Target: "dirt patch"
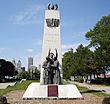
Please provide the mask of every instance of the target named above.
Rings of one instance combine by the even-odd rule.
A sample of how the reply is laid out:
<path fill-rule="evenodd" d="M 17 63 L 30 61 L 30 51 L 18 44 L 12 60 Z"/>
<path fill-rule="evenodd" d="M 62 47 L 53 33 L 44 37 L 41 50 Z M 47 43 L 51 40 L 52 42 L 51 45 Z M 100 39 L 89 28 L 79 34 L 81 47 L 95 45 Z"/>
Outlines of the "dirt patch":
<path fill-rule="evenodd" d="M 84 100 L 79 99 L 69 100 L 46 100 L 48 99 L 38 100 L 39 99 L 35 100 L 23 100 L 22 97 L 24 93 L 24 91 L 13 91 L 4 96 L 8 97 L 7 98 L 9 104 L 102 104 L 103 97 L 99 97 L 95 95 L 87 93 L 82 94 L 82 95 L 84 98 Z"/>

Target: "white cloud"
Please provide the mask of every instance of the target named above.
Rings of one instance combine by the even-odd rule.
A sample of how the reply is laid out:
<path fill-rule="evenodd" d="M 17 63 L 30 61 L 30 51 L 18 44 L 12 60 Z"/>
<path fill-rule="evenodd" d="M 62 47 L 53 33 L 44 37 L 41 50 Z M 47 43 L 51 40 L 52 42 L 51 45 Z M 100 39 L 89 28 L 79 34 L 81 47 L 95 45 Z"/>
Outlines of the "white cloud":
<path fill-rule="evenodd" d="M 33 49 L 28 49 L 25 51 L 29 52 L 33 52 Z"/>
<path fill-rule="evenodd" d="M 44 10 L 44 5 L 35 5 L 31 6 L 25 10 L 22 11 L 18 13 L 18 14 L 11 17 L 11 21 L 15 24 L 40 24 L 43 22 L 39 19 L 41 18 L 37 18 L 39 17 L 38 13 L 41 13 L 42 10 Z"/>
<path fill-rule="evenodd" d="M 2 53 L 8 49 L 6 48 L 0 48 L 0 53 Z"/>
<path fill-rule="evenodd" d="M 76 43 L 78 44 L 66 44 L 62 45 L 62 54 L 63 54 L 72 48 L 74 52 L 75 52 L 78 47 L 81 43 Z M 88 45 L 83 43 L 83 46 L 87 46 Z"/>
<path fill-rule="evenodd" d="M 75 49 L 79 46 L 77 45 L 81 45 L 79 43 L 77 44 L 72 44 L 62 45 L 62 49 L 67 49 L 67 50 L 71 48 Z"/>

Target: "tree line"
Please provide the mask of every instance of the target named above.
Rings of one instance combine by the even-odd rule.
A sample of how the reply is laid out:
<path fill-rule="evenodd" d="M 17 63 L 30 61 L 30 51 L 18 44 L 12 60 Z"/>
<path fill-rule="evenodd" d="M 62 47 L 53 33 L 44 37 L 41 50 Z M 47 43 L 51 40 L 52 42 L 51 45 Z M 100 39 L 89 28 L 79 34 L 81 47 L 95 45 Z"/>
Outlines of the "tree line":
<path fill-rule="evenodd" d="M 28 71 L 30 72 L 24 70 L 19 72 L 19 70 L 14 66 L 12 62 L 8 61 L 7 61 L 4 59 L 0 59 L 0 82 L 4 82 L 9 81 L 9 77 L 13 77 L 10 79 L 14 79 L 15 77 L 15 80 L 26 79 L 35 79 L 39 80 L 40 78 L 40 72 L 37 68 L 37 66 L 34 70 L 32 69 L 33 70 L 29 69 L 32 71 Z"/>
<path fill-rule="evenodd" d="M 64 78 L 69 79 L 71 75 L 72 76 L 76 77 L 78 76 L 82 77 L 86 77 L 86 79 L 87 79 L 89 75 L 91 79 L 92 74 L 94 77 L 98 77 L 98 75 L 103 74 L 103 75 L 106 80 L 106 74 L 110 69 L 110 15 L 109 15 L 101 18 L 95 25 L 95 26 L 90 29 L 85 35 L 86 39 L 90 42 L 88 46 L 84 47 L 81 43 L 76 50 L 76 52 L 73 52 L 73 49 L 72 49 L 64 54 L 63 57 L 63 66 L 62 64 L 64 74 Z M 95 50 L 93 51 L 90 50 L 93 46 Z"/>

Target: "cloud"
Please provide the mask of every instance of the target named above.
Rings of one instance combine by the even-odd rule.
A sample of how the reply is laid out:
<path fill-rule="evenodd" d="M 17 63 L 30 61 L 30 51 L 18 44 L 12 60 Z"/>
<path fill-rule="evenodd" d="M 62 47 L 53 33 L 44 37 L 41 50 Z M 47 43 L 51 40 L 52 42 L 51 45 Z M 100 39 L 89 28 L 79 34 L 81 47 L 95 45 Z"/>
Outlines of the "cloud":
<path fill-rule="evenodd" d="M 8 49 L 6 48 L 0 48 L 0 53 L 2 53 Z"/>
<path fill-rule="evenodd" d="M 76 49 L 79 44 L 80 46 L 79 42 L 78 44 L 72 44 L 62 45 L 62 49 L 70 49 L 71 48 Z"/>
<path fill-rule="evenodd" d="M 28 49 L 25 51 L 29 52 L 33 52 L 33 49 Z"/>
<path fill-rule="evenodd" d="M 23 24 L 21 25 L 26 24 L 42 24 L 42 20 L 39 20 L 42 18 L 39 18 L 39 12 L 41 15 L 41 11 L 45 9 L 43 8 L 46 6 L 42 5 L 33 5 L 31 6 L 25 10 L 19 12 L 17 15 L 11 16 L 11 21 L 15 24 Z"/>
<path fill-rule="evenodd" d="M 62 47 L 62 54 L 63 54 L 72 48 L 74 52 L 75 52 L 78 47 L 81 43 L 76 43 L 78 44 L 63 44 Z M 87 46 L 87 44 L 83 43 L 82 44 L 83 46 Z"/>

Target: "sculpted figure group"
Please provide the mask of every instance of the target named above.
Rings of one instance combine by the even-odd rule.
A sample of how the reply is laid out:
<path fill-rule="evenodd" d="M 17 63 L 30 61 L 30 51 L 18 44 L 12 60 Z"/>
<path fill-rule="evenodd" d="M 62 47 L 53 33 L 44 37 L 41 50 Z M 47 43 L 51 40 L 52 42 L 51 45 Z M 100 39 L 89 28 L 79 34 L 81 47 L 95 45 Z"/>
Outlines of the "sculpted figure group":
<path fill-rule="evenodd" d="M 57 49 L 55 49 L 56 53 L 56 55 L 53 54 L 55 53 L 50 53 L 51 50 L 49 50 L 48 56 L 47 56 L 45 61 L 44 62 L 42 66 L 44 68 L 43 75 L 44 82 L 45 86 L 47 84 L 61 84 L 61 80 L 59 66 L 59 62 L 57 58 L 58 56 Z"/>

